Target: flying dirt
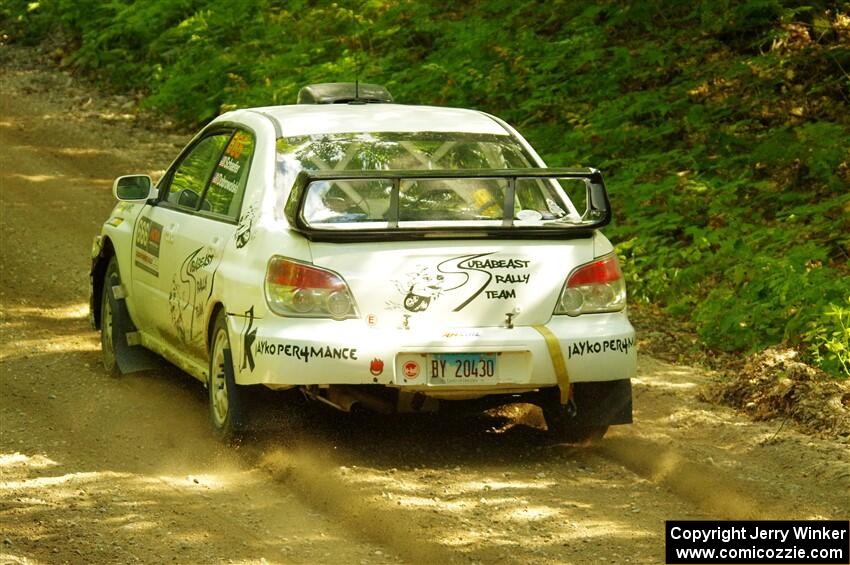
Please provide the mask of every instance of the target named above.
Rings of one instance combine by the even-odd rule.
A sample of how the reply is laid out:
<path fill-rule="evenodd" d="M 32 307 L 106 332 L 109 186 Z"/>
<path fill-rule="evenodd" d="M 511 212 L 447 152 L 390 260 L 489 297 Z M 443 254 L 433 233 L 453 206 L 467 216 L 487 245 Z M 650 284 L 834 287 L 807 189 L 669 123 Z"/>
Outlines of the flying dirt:
<path fill-rule="evenodd" d="M 663 560 L 665 519 L 846 519 L 850 501 L 850 448 L 847 441 L 804 435 L 776 421 L 753 423 L 731 409 L 697 401 L 697 393 L 710 377 L 704 371 L 641 356 L 634 386 L 634 425 L 614 428 L 597 448 L 547 443 L 539 410 L 520 404 L 479 416 L 350 416 L 305 406 L 298 397 L 269 393 L 262 406 L 262 424 L 251 441 L 230 448 L 215 441 L 209 427 L 204 386 L 164 362 L 157 370 L 113 378 L 102 368 L 99 335 L 88 326 L 88 274 L 91 240 L 112 207 L 111 181 L 120 174 L 141 173 L 157 177 L 187 139 L 136 113 L 133 98 L 104 95 L 63 72 L 35 64 L 36 52 L 5 45 L 0 52 L 0 190 L 2 221 L 0 300 L 0 380 L 0 563 L 591 563 L 657 563 Z"/>

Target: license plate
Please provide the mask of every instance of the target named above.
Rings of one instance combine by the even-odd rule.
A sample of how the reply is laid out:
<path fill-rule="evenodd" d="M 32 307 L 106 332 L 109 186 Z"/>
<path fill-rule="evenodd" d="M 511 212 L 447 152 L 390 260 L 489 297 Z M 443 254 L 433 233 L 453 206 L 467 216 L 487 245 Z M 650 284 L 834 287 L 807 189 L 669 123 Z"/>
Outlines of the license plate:
<path fill-rule="evenodd" d="M 429 356 L 429 382 L 436 384 L 458 384 L 497 381 L 497 353 L 464 353 L 462 354 L 433 354 Z"/>

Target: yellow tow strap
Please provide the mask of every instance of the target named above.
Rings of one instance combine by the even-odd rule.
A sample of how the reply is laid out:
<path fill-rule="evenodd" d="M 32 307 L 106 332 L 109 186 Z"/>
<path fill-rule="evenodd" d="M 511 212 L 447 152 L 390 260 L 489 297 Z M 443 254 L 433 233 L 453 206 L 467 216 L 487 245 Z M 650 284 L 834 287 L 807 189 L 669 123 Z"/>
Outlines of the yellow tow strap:
<path fill-rule="evenodd" d="M 564 405 L 568 404 L 570 397 L 570 382 L 568 373 L 559 341 L 555 335 L 546 327 L 542 325 L 531 326 L 542 335 L 546 343 L 548 350 L 556 375 L 560 391 L 560 402 Z"/>

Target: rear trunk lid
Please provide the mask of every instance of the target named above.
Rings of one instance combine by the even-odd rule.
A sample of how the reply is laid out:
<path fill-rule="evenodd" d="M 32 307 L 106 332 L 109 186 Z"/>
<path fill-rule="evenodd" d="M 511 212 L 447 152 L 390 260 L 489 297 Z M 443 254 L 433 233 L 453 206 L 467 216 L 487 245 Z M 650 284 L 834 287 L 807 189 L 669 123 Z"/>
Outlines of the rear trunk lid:
<path fill-rule="evenodd" d="M 567 276 L 574 267 L 593 260 L 593 238 L 583 237 L 574 239 L 542 241 L 524 240 L 399 241 L 336 243 L 314 241 L 310 243 L 314 264 L 340 274 L 348 284 L 357 304 L 360 316 L 372 327 L 419 327 L 432 326 L 446 328 L 505 326 L 510 315 L 511 323 L 518 326 L 544 324 L 550 319 Z"/>

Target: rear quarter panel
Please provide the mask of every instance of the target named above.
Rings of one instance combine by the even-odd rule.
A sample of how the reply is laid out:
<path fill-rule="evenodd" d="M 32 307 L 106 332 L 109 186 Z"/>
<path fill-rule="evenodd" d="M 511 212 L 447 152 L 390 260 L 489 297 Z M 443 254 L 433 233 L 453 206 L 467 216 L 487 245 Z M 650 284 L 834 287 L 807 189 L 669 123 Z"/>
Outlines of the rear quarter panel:
<path fill-rule="evenodd" d="M 244 357 L 245 334 L 250 333 L 253 319 L 260 319 L 273 315 L 267 310 L 264 292 L 264 282 L 269 259 L 274 255 L 283 255 L 305 261 L 311 261 L 309 247 L 303 237 L 290 231 L 283 215 L 283 204 L 280 187 L 275 187 L 277 163 L 275 129 L 267 117 L 251 112 L 242 111 L 222 116 L 222 121 L 242 122 L 254 132 L 256 144 L 245 195 L 233 238 L 225 244 L 221 262 L 216 273 L 213 291 L 205 307 L 205 316 L 209 328 L 219 306 L 227 313 L 227 322 L 237 376 Z"/>

